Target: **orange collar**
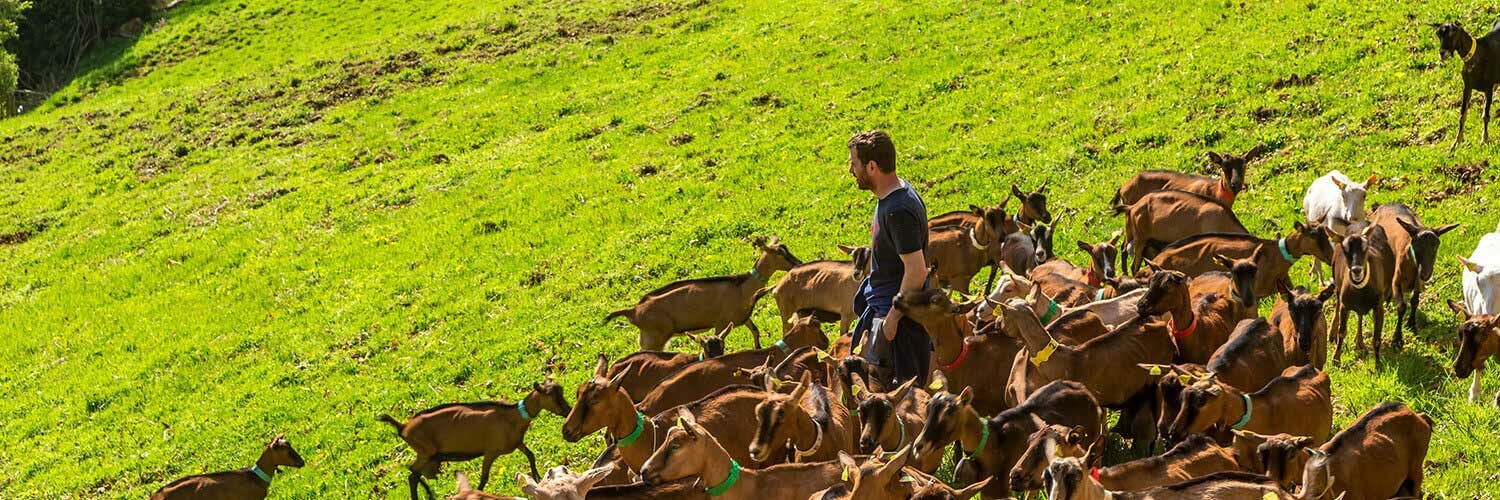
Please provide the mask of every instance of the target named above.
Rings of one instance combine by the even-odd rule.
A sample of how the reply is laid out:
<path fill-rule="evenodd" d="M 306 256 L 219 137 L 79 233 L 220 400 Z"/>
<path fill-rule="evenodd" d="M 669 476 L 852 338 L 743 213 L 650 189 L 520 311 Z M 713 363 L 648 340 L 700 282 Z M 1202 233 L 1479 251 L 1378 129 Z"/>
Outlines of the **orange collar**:
<path fill-rule="evenodd" d="M 1218 190 L 1218 196 L 1228 204 L 1232 204 L 1235 200 L 1237 194 L 1228 188 L 1223 180 L 1222 180 L 1217 184 Z"/>
<path fill-rule="evenodd" d="M 1176 328 L 1174 319 L 1169 315 L 1169 319 L 1168 321 L 1172 336 L 1177 339 L 1185 338 L 1191 335 L 1197 327 L 1198 316 L 1194 315 L 1190 324 L 1186 327 L 1180 330 Z"/>
<path fill-rule="evenodd" d="M 1096 482 L 1100 482 L 1100 472 L 1098 467 L 1091 467 L 1091 476 Z"/>
<path fill-rule="evenodd" d="M 941 369 L 946 372 L 950 372 L 953 371 L 959 367 L 965 359 L 969 350 L 969 346 L 968 343 L 961 340 L 962 349 L 956 358 L 949 364 L 941 366 Z"/>

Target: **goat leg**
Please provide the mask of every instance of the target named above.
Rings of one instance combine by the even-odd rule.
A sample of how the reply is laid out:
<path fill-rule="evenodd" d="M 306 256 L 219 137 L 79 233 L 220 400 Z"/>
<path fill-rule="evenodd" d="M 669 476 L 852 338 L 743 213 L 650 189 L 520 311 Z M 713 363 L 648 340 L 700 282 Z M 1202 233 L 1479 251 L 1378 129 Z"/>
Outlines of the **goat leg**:
<path fill-rule="evenodd" d="M 1487 144 L 1488 140 L 1488 124 L 1490 120 L 1490 110 L 1493 94 L 1493 87 L 1485 92 L 1485 106 L 1483 118 L 1483 130 L 1481 144 Z"/>
<path fill-rule="evenodd" d="M 1463 97 L 1461 101 L 1461 110 L 1460 121 L 1456 138 L 1454 143 L 1450 148 L 1449 153 L 1451 154 L 1462 141 L 1463 135 L 1464 124 L 1466 120 L 1466 116 L 1470 98 L 1471 90 L 1466 87 L 1463 92 Z"/>
<path fill-rule="evenodd" d="M 1347 332 L 1347 327 L 1348 311 L 1342 307 L 1337 308 L 1336 326 L 1337 340 L 1334 356 L 1335 363 L 1340 363 L 1343 349 Z"/>
<path fill-rule="evenodd" d="M 417 486 L 420 480 L 418 471 L 414 468 L 410 473 L 408 479 L 411 500 L 418 500 Z"/>
<path fill-rule="evenodd" d="M 523 444 L 521 444 L 518 448 L 527 458 L 533 478 L 540 480 L 541 478 L 538 472 L 533 452 L 528 447 Z M 488 471 L 488 467 L 486 467 L 486 472 Z"/>
<path fill-rule="evenodd" d="M 1382 303 L 1374 309 L 1373 316 L 1373 329 L 1372 344 L 1374 355 L 1376 368 L 1380 368 L 1380 353 L 1384 315 L 1384 307 Z"/>
<path fill-rule="evenodd" d="M 1358 352 L 1362 352 L 1365 350 L 1364 327 L 1364 322 L 1365 316 L 1362 314 L 1355 314 L 1356 330 L 1356 337 L 1354 340 L 1354 349 Z"/>
<path fill-rule="evenodd" d="M 1398 296 L 1397 303 L 1397 318 L 1395 334 L 1393 338 L 1393 348 L 1401 351 L 1403 342 L 1402 337 L 1405 316 L 1408 311 L 1407 303 Z M 1378 322 L 1376 327 L 1379 327 Z"/>
<path fill-rule="evenodd" d="M 1419 310 L 1419 300 L 1424 287 L 1422 283 L 1418 282 L 1412 293 L 1409 309 L 1411 313 L 1409 316 L 1409 329 L 1415 334 L 1418 328 L 1417 313 Z"/>
<path fill-rule="evenodd" d="M 754 349 L 761 349 L 761 333 L 758 328 L 754 323 L 753 320 L 748 317 L 744 321 L 744 326 L 752 332 L 753 335 Z"/>
<path fill-rule="evenodd" d="M 1471 374 L 1472 379 L 1469 391 L 1469 401 L 1472 403 L 1477 403 L 1482 389 L 1481 379 L 1485 367 L 1481 365 L 1473 370 Z M 1497 404 L 1500 404 L 1500 392 L 1497 392 Z"/>
<path fill-rule="evenodd" d="M 496 457 L 495 455 L 486 454 L 483 458 L 482 463 L 481 474 L 477 489 L 483 491 L 485 488 L 490 475 L 492 465 Z M 533 477 L 538 480 L 541 478 L 535 475 L 535 471 L 533 471 Z"/>

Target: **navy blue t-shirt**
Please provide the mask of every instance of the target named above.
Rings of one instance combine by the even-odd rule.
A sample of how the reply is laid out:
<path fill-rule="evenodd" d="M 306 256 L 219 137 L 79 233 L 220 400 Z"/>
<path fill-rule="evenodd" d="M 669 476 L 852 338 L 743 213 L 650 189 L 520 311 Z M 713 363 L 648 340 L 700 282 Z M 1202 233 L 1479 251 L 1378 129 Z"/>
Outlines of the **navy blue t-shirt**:
<path fill-rule="evenodd" d="M 872 247 L 873 251 L 869 281 L 870 287 L 875 290 L 890 289 L 898 290 L 905 270 L 900 255 L 920 250 L 925 251 L 928 241 L 927 218 L 925 204 L 911 185 L 903 181 L 902 186 L 878 201 L 872 226 Z"/>

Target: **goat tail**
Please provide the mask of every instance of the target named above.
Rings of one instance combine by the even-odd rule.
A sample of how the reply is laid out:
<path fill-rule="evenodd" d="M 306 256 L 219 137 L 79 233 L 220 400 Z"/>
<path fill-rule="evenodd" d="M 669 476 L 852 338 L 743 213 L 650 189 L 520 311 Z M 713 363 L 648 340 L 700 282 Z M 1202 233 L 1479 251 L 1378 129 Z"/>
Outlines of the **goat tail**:
<path fill-rule="evenodd" d="M 627 317 L 628 320 L 635 311 L 634 305 L 632 307 L 615 310 L 606 315 L 603 320 L 603 324 L 609 324 L 611 320 L 617 317 Z"/>
<path fill-rule="evenodd" d="M 779 288 L 782 282 L 777 282 L 776 284 L 759 289 L 754 294 L 752 298 L 752 308 L 760 299 L 766 295 L 775 293 Z"/>
<path fill-rule="evenodd" d="M 1132 206 L 1118 203 L 1118 193 L 1116 199 L 1111 202 L 1111 207 L 1115 215 L 1122 215 L 1126 214 Z"/>
<path fill-rule="evenodd" d="M 379 421 L 387 423 L 393 426 L 399 437 L 404 428 L 404 424 L 388 414 L 380 414 L 375 418 Z"/>

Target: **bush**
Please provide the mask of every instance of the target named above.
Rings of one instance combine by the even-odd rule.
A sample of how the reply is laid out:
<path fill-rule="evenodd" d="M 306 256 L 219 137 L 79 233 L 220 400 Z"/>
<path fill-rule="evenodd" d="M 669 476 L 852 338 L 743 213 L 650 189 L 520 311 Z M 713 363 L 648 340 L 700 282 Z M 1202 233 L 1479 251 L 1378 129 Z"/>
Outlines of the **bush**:
<path fill-rule="evenodd" d="M 0 116 L 8 116 L 15 112 L 14 98 L 19 73 L 15 56 L 3 48 L 15 38 L 18 32 L 18 23 L 22 13 L 28 8 L 29 3 L 23 0 L 0 0 Z"/>
<path fill-rule="evenodd" d="M 80 63 L 89 50 L 116 31 L 124 23 L 137 18 L 145 19 L 151 12 L 151 0 L 31 0 L 32 5 L 19 24 L 19 38 L 12 39 L 6 45 L 17 58 L 19 84 L 24 88 L 35 90 L 49 90 L 57 87 L 75 74 Z M 0 0 L 1 4 L 23 0 Z"/>

